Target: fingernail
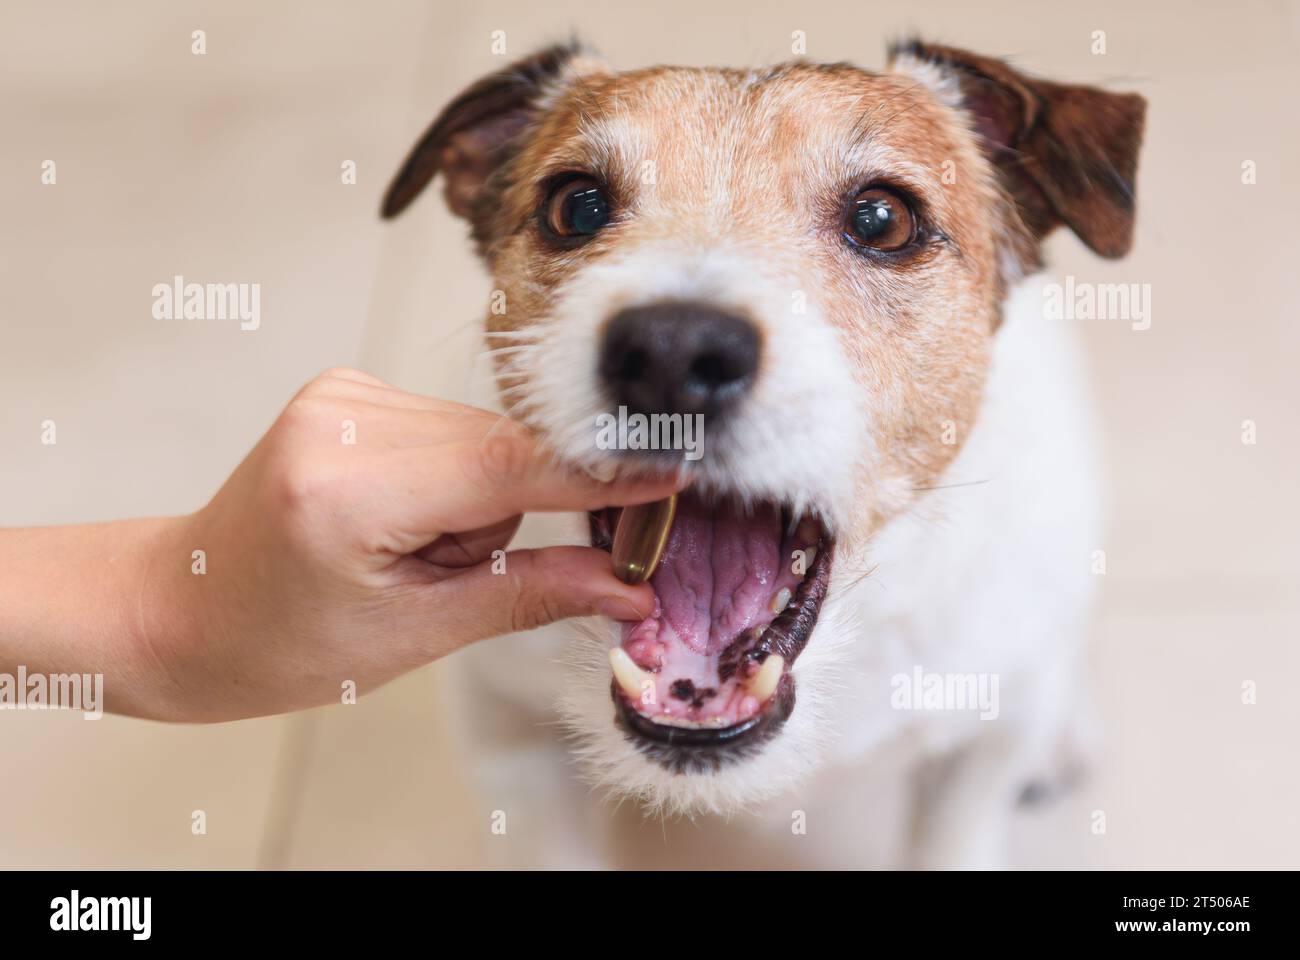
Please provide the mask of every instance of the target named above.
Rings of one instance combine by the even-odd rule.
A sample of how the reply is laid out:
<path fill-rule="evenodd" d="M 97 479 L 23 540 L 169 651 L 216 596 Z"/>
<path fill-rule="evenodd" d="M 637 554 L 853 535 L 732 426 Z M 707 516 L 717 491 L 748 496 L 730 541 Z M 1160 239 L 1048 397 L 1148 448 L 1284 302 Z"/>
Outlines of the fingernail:
<path fill-rule="evenodd" d="M 599 482 L 606 483 L 612 482 L 617 475 L 617 465 L 610 461 L 605 460 L 582 465 L 581 469 L 593 479 Z"/>
<path fill-rule="evenodd" d="M 598 602 L 597 607 L 599 614 L 615 620 L 633 622 L 645 619 L 646 615 L 638 611 L 634 605 L 626 599 L 621 597 L 605 597 Z"/>

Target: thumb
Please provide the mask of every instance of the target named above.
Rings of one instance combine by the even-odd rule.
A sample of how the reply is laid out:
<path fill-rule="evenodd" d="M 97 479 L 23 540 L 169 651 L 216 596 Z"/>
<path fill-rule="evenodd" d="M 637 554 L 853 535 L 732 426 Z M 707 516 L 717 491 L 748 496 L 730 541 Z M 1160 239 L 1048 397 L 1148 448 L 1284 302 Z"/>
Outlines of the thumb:
<path fill-rule="evenodd" d="M 439 614 L 430 620 L 442 635 L 433 656 L 441 656 L 460 646 L 488 637 L 529 630 L 569 617 L 599 615 L 625 621 L 638 621 L 654 614 L 655 596 L 649 584 L 628 585 L 614 577 L 609 553 L 591 547 L 564 546 L 512 551 L 505 554 L 503 571 L 494 573 L 492 563 L 484 563 L 441 582 L 435 590 Z"/>

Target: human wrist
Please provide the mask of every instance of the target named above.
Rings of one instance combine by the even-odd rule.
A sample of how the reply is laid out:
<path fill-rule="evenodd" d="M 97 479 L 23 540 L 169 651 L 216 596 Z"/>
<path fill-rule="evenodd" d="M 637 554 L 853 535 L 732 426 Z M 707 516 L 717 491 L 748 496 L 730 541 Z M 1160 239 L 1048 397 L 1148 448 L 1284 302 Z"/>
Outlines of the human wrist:
<path fill-rule="evenodd" d="M 166 720 L 185 720 L 182 674 L 187 653 L 202 643 L 194 608 L 194 580 L 206 573 L 206 556 L 195 543 L 194 529 L 198 514 L 139 520 L 127 580 L 121 584 L 121 594 L 127 605 L 126 656 L 131 668 L 122 695 L 124 712 Z"/>

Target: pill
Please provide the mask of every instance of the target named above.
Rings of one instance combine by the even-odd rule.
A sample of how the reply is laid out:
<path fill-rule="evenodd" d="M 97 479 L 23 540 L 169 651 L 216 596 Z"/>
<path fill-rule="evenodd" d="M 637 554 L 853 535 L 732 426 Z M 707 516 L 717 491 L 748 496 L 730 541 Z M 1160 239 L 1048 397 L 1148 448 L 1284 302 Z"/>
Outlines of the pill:
<path fill-rule="evenodd" d="M 646 581 L 652 576 L 663 554 L 675 515 L 677 498 L 673 495 L 661 501 L 623 508 L 613 540 L 612 553 L 614 574 L 625 583 L 636 584 Z"/>

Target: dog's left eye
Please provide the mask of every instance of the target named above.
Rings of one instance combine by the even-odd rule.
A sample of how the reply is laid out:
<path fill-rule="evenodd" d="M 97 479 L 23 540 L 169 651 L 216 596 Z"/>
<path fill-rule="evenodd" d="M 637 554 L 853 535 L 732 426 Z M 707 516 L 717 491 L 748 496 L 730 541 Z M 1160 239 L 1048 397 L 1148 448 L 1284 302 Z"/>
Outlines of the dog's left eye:
<path fill-rule="evenodd" d="M 545 214 L 546 225 L 554 235 L 564 238 L 578 238 L 594 234 L 607 224 L 610 218 L 609 203 L 603 188 L 594 179 L 581 177 L 562 183 L 553 190 L 546 203 Z"/>
<path fill-rule="evenodd" d="M 907 201 L 896 192 L 882 187 L 872 187 L 859 192 L 850 203 L 847 217 L 846 232 L 850 240 L 855 244 L 886 252 L 899 250 L 909 245 L 915 238 L 917 231 L 916 219 Z"/>

